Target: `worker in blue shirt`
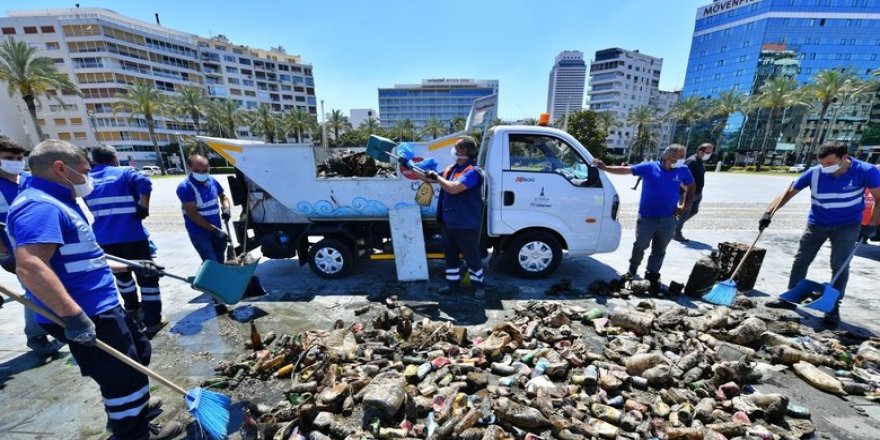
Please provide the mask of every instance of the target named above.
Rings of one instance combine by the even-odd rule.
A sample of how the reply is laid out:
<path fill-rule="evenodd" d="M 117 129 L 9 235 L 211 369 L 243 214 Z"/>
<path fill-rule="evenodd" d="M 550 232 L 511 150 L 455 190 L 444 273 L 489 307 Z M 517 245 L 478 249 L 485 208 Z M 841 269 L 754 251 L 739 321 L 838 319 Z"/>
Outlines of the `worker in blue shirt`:
<path fill-rule="evenodd" d="M 480 248 L 480 226 L 483 206 L 482 189 L 484 179 L 475 162 L 477 154 L 477 146 L 474 138 L 465 135 L 457 141 L 452 152 L 456 159 L 455 163 L 446 168 L 441 175 L 431 170 L 419 178 L 426 182 L 439 184 L 440 192 L 437 208 L 437 218 L 440 225 L 446 264 L 445 275 L 448 285 L 438 290 L 442 294 L 455 294 L 461 290 L 461 264 L 459 258 L 460 253 L 464 258 L 475 298 L 482 299 L 485 295 L 485 283 Z"/>
<path fill-rule="evenodd" d="M 774 206 L 778 203 L 777 211 L 802 190 L 809 187 L 811 192 L 811 206 L 808 216 L 806 228 L 801 237 L 798 250 L 795 256 L 789 278 L 789 290 L 805 278 L 810 265 L 825 242 L 830 240 L 831 248 L 830 266 L 832 273 L 843 270 L 833 287 L 842 294 L 833 310 L 823 316 L 823 321 L 832 326 L 839 323 L 839 304 L 843 297 L 848 280 L 849 266 L 843 266 L 860 238 L 866 239 L 874 236 L 880 223 L 880 211 L 875 204 L 869 224 L 862 226 L 862 217 L 865 207 L 864 194 L 866 187 L 876 200 L 880 200 L 880 170 L 874 166 L 850 157 L 847 146 L 840 142 L 830 141 L 822 145 L 817 154 L 819 164 L 807 170 L 781 195 L 775 199 L 759 222 L 759 229 L 763 230 L 771 224 Z M 792 308 L 796 305 L 782 301 L 766 303 L 771 307 Z"/>
<path fill-rule="evenodd" d="M 192 244 L 203 261 L 212 260 L 221 263 L 225 263 L 225 249 L 230 240 L 229 235 L 222 229 L 221 219 L 225 221 L 231 217 L 230 202 L 220 183 L 209 174 L 209 163 L 207 158 L 198 154 L 194 154 L 189 157 L 187 164 L 190 172 L 187 176 L 178 186 L 176 192 L 182 205 L 185 227 L 188 233 Z M 227 311 L 226 306 L 215 301 L 215 310 L 219 315 Z"/>
<path fill-rule="evenodd" d="M 99 245 L 109 254 L 131 260 L 151 260 L 149 236 L 141 221 L 148 216 L 152 183 L 147 176 L 131 167 L 120 167 L 115 148 L 101 145 L 92 149 L 92 158 L 94 165 L 90 173 L 94 186 L 92 193 L 83 198 L 94 218 L 93 229 Z M 143 331 L 150 339 L 159 332 L 169 321 L 161 315 L 162 306 L 158 276 L 137 276 L 137 284 L 131 273 L 127 271 L 115 274 L 117 288 L 123 299 L 124 309 L 136 323 L 142 324 Z M 137 295 L 140 286 L 140 301 Z"/>
<path fill-rule="evenodd" d="M 24 172 L 24 148 L 8 137 L 0 135 L 0 222 L 6 223 L 9 209 L 19 190 L 20 175 Z M 34 317 L 34 311 L 24 308 L 26 345 L 38 355 L 47 356 L 56 353 L 64 344 L 57 340 L 50 340 L 47 332 L 36 323 Z M 15 274 L 15 257 L 6 231 L 4 228 L 0 233 L 0 265 L 8 272 Z M 0 304 L 2 304 L 2 297 L 0 297 Z"/>
<path fill-rule="evenodd" d="M 658 161 L 643 162 L 633 166 L 608 166 L 598 160 L 594 161 L 597 167 L 612 174 L 633 175 L 642 178 L 643 182 L 636 228 L 636 238 L 634 243 L 628 271 L 622 278 L 631 281 L 636 275 L 646 249 L 651 245 L 651 253 L 648 259 L 645 277 L 650 283 L 651 289 L 654 294 L 661 292 L 660 272 L 667 248 L 675 233 L 678 221 L 678 216 L 691 210 L 695 192 L 695 181 L 685 163 L 685 147 L 674 143 L 666 148 Z M 680 195 L 680 187 L 685 187 L 685 195 L 683 201 Z"/>
<path fill-rule="evenodd" d="M 148 439 L 153 440 L 173 438 L 183 432 L 183 426 L 176 422 L 160 427 L 149 423 L 150 418 L 155 417 L 161 401 L 150 398 L 148 377 L 95 347 L 96 338 L 144 365 L 148 365 L 151 357 L 150 343 L 123 311 L 119 303 L 113 275 L 113 271 L 127 271 L 128 267 L 115 263 L 108 263 L 75 199 L 89 194 L 93 187 L 88 174 L 90 168 L 84 152 L 68 142 L 50 139 L 38 144 L 28 158 L 33 178 L 28 188 L 22 190 L 13 202 L 8 217 L 8 225 L 15 251 L 17 274 L 25 287 L 27 297 L 49 313 L 53 313 L 63 321 L 64 326 L 56 325 L 39 314 L 36 321 L 53 336 L 69 343 L 70 351 L 83 376 L 91 377 L 99 386 L 108 420 L 108 425 L 115 439 Z M 161 268 L 146 260 L 140 272 L 159 276 Z"/>

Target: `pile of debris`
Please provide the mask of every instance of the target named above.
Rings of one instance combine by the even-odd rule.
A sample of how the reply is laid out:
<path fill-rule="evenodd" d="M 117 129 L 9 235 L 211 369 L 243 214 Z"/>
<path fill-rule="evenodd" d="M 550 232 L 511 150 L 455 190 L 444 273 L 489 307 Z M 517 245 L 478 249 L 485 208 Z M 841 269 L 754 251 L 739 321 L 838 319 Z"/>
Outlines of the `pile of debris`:
<path fill-rule="evenodd" d="M 364 177 L 370 177 L 393 178 L 397 176 L 395 167 L 387 163 L 382 162 L 378 162 L 364 152 L 355 152 L 351 150 L 343 150 L 342 152 L 338 152 L 317 166 L 318 178 Z"/>
<path fill-rule="evenodd" d="M 284 399 L 273 405 L 251 405 L 246 409 L 243 438 L 311 439 L 402 438 L 516 439 L 657 438 L 665 439 L 804 438 L 815 433 L 810 411 L 784 395 L 759 393 L 752 385 L 789 367 L 808 384 L 832 394 L 860 394 L 876 400 L 880 380 L 880 351 L 875 341 L 847 347 L 834 338 L 820 336 L 792 321 L 765 320 L 720 306 L 706 313 L 677 306 L 659 313 L 650 301 L 641 301 L 636 308 L 621 307 L 606 315 L 605 311 L 560 303 L 533 301 L 519 305 L 509 321 L 496 324 L 484 333 L 470 335 L 466 328 L 427 319 L 416 320 L 412 309 L 389 302 L 387 306 L 369 305 L 354 312 L 362 320 L 349 325 L 338 320 L 331 331 L 310 331 L 293 336 L 270 333 L 261 338 L 253 326 L 248 352 L 215 368 L 223 376 L 204 382 L 203 387 L 227 388 L 239 397 L 257 398 L 255 390 L 272 383 L 284 387 Z"/>

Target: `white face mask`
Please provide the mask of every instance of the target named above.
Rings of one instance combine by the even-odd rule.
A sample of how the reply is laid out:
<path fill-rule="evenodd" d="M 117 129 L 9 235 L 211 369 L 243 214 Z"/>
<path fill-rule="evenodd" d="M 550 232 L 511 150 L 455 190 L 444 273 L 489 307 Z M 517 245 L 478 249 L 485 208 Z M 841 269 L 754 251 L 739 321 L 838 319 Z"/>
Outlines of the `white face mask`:
<path fill-rule="evenodd" d="M 7 160 L 3 159 L 5 160 L 0 160 L 0 170 L 7 173 L 16 175 L 21 173 L 25 170 L 25 165 L 23 160 Z"/>
<path fill-rule="evenodd" d="M 460 156 L 458 155 L 455 147 L 453 147 L 450 152 L 451 152 L 451 155 L 457 159 L 460 159 L 465 160 L 469 159 L 469 156 L 465 155 L 464 156 Z"/>
<path fill-rule="evenodd" d="M 704 154 L 702 158 L 702 161 L 707 161 L 711 158 L 712 154 L 710 153 L 708 154 Z"/>
<path fill-rule="evenodd" d="M 203 183 L 207 181 L 209 177 L 209 173 L 203 173 L 191 172 L 191 174 L 195 180 L 201 183 Z"/>
<path fill-rule="evenodd" d="M 94 188 L 93 179 L 87 174 L 80 174 L 84 177 L 85 183 L 79 184 L 74 183 L 65 177 L 66 180 L 73 185 L 74 197 L 81 198 L 88 196 L 92 192 Z"/>
<path fill-rule="evenodd" d="M 830 174 L 834 173 L 840 169 L 841 165 L 840 163 L 838 163 L 828 166 L 822 166 L 820 170 L 822 171 L 820 172 L 826 174 Z"/>
<path fill-rule="evenodd" d="M 680 168 L 685 166 L 685 159 L 678 159 L 672 164 L 672 168 Z"/>

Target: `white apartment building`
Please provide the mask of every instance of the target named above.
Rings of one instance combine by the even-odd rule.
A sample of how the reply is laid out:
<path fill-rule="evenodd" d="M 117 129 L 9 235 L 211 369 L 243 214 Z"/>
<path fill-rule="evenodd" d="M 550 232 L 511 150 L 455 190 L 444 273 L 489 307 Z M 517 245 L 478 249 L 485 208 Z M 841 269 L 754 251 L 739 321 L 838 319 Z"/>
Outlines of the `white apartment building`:
<path fill-rule="evenodd" d="M 361 124 L 369 119 L 379 120 L 379 114 L 377 110 L 371 109 L 349 109 L 349 118 L 350 122 L 354 128 L 358 128 Z"/>
<path fill-rule="evenodd" d="M 633 51 L 619 48 L 610 48 L 597 51 L 590 67 L 590 88 L 588 94 L 588 107 L 597 112 L 610 111 L 614 113 L 621 125 L 610 132 L 607 142 L 608 151 L 617 154 L 623 154 L 628 150 L 630 141 L 635 135 L 635 129 L 624 124 L 631 110 L 648 105 L 656 108 L 658 115 L 666 114 L 672 98 L 677 99 L 677 94 L 660 91 L 658 87 L 662 68 L 662 59 L 640 53 L 638 50 Z M 670 141 L 674 127 L 672 123 L 664 123 L 660 128 L 660 144 L 664 145 Z"/>
<path fill-rule="evenodd" d="M 130 119 L 126 113 L 113 114 L 112 105 L 127 85 L 143 82 L 153 85 L 165 94 L 173 95 L 187 85 L 201 86 L 212 100 L 234 100 L 242 110 L 252 110 L 265 103 L 277 112 L 299 109 L 317 114 L 312 65 L 303 63 L 299 56 L 289 55 L 280 47 L 267 50 L 255 49 L 231 43 L 223 36 L 207 38 L 123 16 L 107 9 L 95 8 L 71 8 L 46 10 L 13 11 L 0 18 L 1 37 L 23 41 L 38 49 L 38 55 L 53 59 L 59 71 L 66 74 L 79 86 L 83 96 L 64 94 L 58 96 L 64 103 L 44 99 L 38 110 L 38 120 L 45 135 L 73 142 L 83 148 L 101 143 L 117 147 L 121 161 L 135 161 L 138 166 L 155 163 L 156 159 L 143 117 Z M 160 146 L 177 141 L 179 136 L 196 134 L 190 118 L 179 120 L 162 116 L 157 118 L 156 134 Z M 252 138 L 247 127 L 238 127 L 238 137 Z M 30 126 L 30 145 L 37 143 Z M 23 102 L 17 97 L 12 100 L 24 108 Z M 30 117 L 25 117 L 27 126 L 31 124 Z"/>
<path fill-rule="evenodd" d="M 586 64 L 583 58 L 583 51 L 562 51 L 555 59 L 554 65 L 549 74 L 546 111 L 550 116 L 551 122 L 583 108 L 585 83 L 586 83 Z"/>
<path fill-rule="evenodd" d="M 681 91 L 667 91 L 657 90 L 652 96 L 650 103 L 657 111 L 658 116 L 667 115 L 675 104 L 680 100 Z M 658 140 L 658 145 L 661 150 L 666 146 L 672 143 L 675 134 L 676 120 L 665 120 L 659 125 Z"/>

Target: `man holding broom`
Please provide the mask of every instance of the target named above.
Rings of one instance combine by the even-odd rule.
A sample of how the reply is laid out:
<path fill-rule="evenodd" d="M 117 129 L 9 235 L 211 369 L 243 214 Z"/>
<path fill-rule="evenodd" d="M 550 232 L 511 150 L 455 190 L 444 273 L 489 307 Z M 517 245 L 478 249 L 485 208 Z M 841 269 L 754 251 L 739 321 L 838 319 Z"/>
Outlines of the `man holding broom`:
<path fill-rule="evenodd" d="M 876 199 L 880 194 L 880 169 L 850 157 L 847 146 L 839 142 L 829 141 L 821 146 L 817 154 L 819 165 L 807 170 L 781 195 L 775 199 L 759 222 L 759 229 L 763 230 L 770 225 L 773 213 L 782 207 L 802 189 L 809 187 L 811 192 L 811 205 L 806 228 L 800 240 L 790 273 L 789 290 L 805 278 L 810 265 L 825 241 L 831 241 L 831 273 L 843 271 L 833 286 L 841 295 L 833 309 L 824 315 L 824 322 L 833 325 L 839 323 L 839 303 L 843 297 L 848 278 L 849 267 L 844 267 L 859 238 L 869 238 L 876 234 L 880 218 L 880 209 L 875 205 L 870 221 L 866 226 L 861 226 L 862 214 L 865 207 L 864 194 L 866 187 Z M 793 304 L 780 300 L 766 304 L 770 307 L 795 308 Z"/>
<path fill-rule="evenodd" d="M 174 438 L 185 430 L 179 423 L 169 423 L 162 427 L 148 423 L 160 412 L 161 401 L 150 398 L 148 377 L 95 347 L 97 338 L 145 366 L 149 363 L 151 355 L 150 343 L 123 310 L 118 301 L 113 272 L 128 271 L 127 267 L 107 262 L 84 215 L 74 199 L 90 194 L 93 186 L 88 175 L 90 167 L 83 151 L 68 142 L 47 139 L 36 146 L 29 158 L 33 179 L 30 187 L 22 191 L 13 202 L 8 218 L 8 226 L 15 251 L 17 274 L 26 288 L 27 297 L 46 311 L 59 317 L 65 326 L 57 325 L 39 314 L 36 321 L 53 336 L 68 343 L 82 375 L 91 377 L 101 390 L 108 419 L 107 424 L 115 439 L 157 440 Z M 140 262 L 145 268 L 138 273 L 156 276 L 161 274 L 161 268 L 149 262 Z"/>

